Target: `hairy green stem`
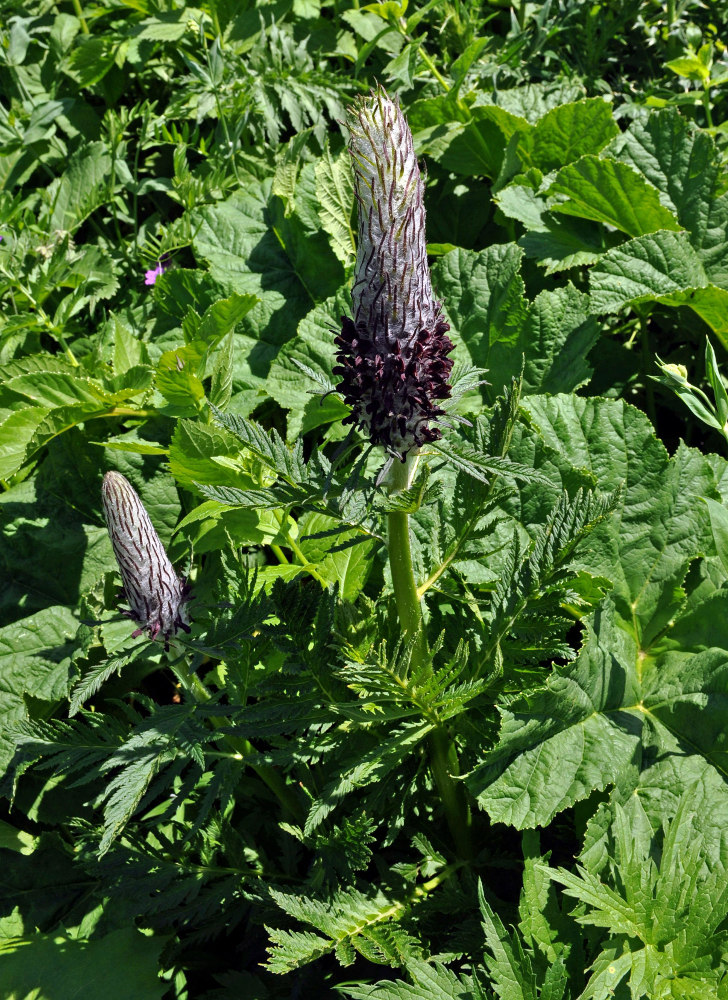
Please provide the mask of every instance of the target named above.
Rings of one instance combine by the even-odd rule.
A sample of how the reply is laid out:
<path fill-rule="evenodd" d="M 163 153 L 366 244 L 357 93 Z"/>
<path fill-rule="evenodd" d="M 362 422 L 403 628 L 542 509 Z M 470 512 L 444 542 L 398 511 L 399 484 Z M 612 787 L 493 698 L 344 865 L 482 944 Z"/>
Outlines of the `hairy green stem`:
<path fill-rule="evenodd" d="M 414 641 L 409 668 L 413 673 L 427 664 L 430 655 L 423 625 L 421 605 L 413 570 L 409 530 L 409 514 L 397 511 L 388 514 L 388 551 L 398 620 L 404 634 Z M 456 779 L 460 772 L 456 746 L 445 727 L 437 727 L 430 736 L 430 761 L 432 773 L 458 854 L 463 860 L 473 857 L 471 834 L 471 814 L 463 784 Z M 409 486 L 416 462 L 414 454 L 410 452 L 405 463 L 395 462 L 390 473 L 390 493 L 400 492 Z"/>
<path fill-rule="evenodd" d="M 305 811 L 293 792 L 281 776 L 273 767 L 262 764 L 255 764 L 246 759 L 258 751 L 247 738 L 224 735 L 224 742 L 233 750 L 236 757 L 243 761 L 253 770 L 280 802 L 287 814 L 301 825 L 305 822 Z M 187 692 L 197 703 L 202 704 L 210 701 L 211 694 L 195 672 L 190 669 L 186 656 L 182 656 L 171 667 Z M 229 720 L 221 717 L 211 717 L 211 723 L 216 730 L 227 725 Z"/>

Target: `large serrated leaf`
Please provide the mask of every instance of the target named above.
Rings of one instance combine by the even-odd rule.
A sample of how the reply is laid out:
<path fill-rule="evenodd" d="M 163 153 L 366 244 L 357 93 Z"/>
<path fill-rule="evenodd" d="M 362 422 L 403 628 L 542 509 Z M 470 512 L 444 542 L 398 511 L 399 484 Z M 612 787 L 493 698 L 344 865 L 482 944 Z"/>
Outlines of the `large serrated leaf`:
<path fill-rule="evenodd" d="M 528 695 L 504 710 L 499 744 L 466 780 L 469 788 L 492 819 L 524 828 L 548 823 L 555 814 L 613 783 L 629 771 L 635 757 L 647 769 L 652 759 L 644 750 L 655 741 L 668 747 L 682 746 L 683 767 L 689 767 L 693 755 L 725 778 L 728 774 L 728 756 L 715 739 L 716 728 L 728 724 L 728 650 L 710 650 L 692 655 L 646 656 L 616 621 L 613 605 L 608 600 L 596 615 L 589 639 L 574 665 L 550 677 L 543 691 Z M 698 725 L 699 705 L 709 706 L 702 719 L 711 718 L 711 727 Z"/>
<path fill-rule="evenodd" d="M 561 169 L 548 190 L 548 194 L 564 196 L 566 201 L 557 200 L 551 203 L 551 210 L 607 224 L 631 236 L 639 236 L 659 230 L 677 230 L 681 228 L 673 213 L 660 203 L 658 191 L 636 171 L 627 165 L 618 161 L 600 158 L 590 154 Z"/>
<path fill-rule="evenodd" d="M 349 155 L 345 151 L 334 157 L 327 142 L 322 157 L 316 162 L 315 171 L 319 204 L 319 214 L 324 231 L 328 234 L 334 254 L 346 265 L 352 260 L 356 252 L 355 239 L 351 221 L 354 202 L 353 174 Z"/>

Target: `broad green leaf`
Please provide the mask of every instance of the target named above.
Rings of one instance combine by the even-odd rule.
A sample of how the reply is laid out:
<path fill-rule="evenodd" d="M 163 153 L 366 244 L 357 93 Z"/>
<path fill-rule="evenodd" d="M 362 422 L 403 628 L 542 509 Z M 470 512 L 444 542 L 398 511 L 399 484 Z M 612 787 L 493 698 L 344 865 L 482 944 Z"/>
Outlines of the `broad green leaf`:
<path fill-rule="evenodd" d="M 371 568 L 376 541 L 352 530 L 319 538 L 306 537 L 337 528 L 337 522 L 323 515 L 310 513 L 305 515 L 298 521 L 299 545 L 304 555 L 315 567 L 317 572 L 327 583 L 338 584 L 342 598 L 347 601 L 353 601 L 361 591 Z M 330 549 L 351 542 L 358 538 L 356 544 L 350 544 L 339 551 L 331 552 Z"/>
<path fill-rule="evenodd" d="M 528 397 L 521 404 L 528 410 L 545 443 L 556 452 L 566 454 L 570 463 L 593 473 L 601 491 L 615 490 L 622 484 L 624 489 L 620 512 L 595 529 L 588 547 L 579 551 L 578 564 L 592 574 L 607 577 L 614 582 L 613 598 L 624 626 L 646 649 L 667 626 L 686 598 L 681 589 L 690 562 L 712 546 L 705 508 L 696 498 L 716 490 L 716 480 L 709 462 L 697 451 L 681 446 L 671 459 L 644 414 L 622 402 L 566 396 Z M 526 464 L 533 445 L 524 435 L 511 451 L 512 457 Z"/>
<path fill-rule="evenodd" d="M 97 380 L 90 377 L 83 368 L 72 365 L 63 358 L 46 355 L 37 355 L 18 360 L 2 367 L 3 387 L 28 400 L 35 406 L 58 407 L 82 403 L 107 404 L 114 398 Z"/>
<path fill-rule="evenodd" d="M 711 281 L 721 287 L 728 288 L 728 200 L 723 190 L 721 158 L 713 138 L 706 131 L 696 128 L 675 109 L 670 108 L 651 114 L 644 119 L 634 122 L 618 141 L 617 156 L 639 169 L 661 193 L 664 205 L 674 210 L 681 225 L 689 231 L 691 243 L 696 250 Z"/>
<path fill-rule="evenodd" d="M 234 365 L 234 339 L 231 332 L 224 339 L 216 358 L 213 370 L 209 397 L 212 404 L 224 410 L 229 403 L 232 393 Z"/>
<path fill-rule="evenodd" d="M 354 204 L 353 174 L 349 155 L 345 151 L 334 157 L 327 142 L 322 157 L 317 162 L 315 168 L 319 206 L 319 214 L 324 231 L 328 234 L 332 248 L 338 259 L 347 265 L 356 254 L 355 238 L 352 226 L 352 213 Z"/>
<path fill-rule="evenodd" d="M 522 251 L 513 244 L 500 244 L 479 252 L 456 250 L 437 260 L 432 269 L 434 287 L 444 303 L 456 348 L 453 357 L 488 371 L 489 393 L 495 396 L 520 369 L 525 345 L 525 334 L 528 311 L 523 280 L 520 274 Z"/>
<path fill-rule="evenodd" d="M 514 87 L 500 90 L 497 95 L 498 106 L 503 108 L 512 114 L 521 116 L 534 126 L 550 111 L 564 105 L 572 104 L 585 97 L 583 85 L 560 79 L 557 83 L 552 81 L 529 83 Z M 491 94 L 479 95 L 482 101 L 490 103 L 494 100 Z"/>
<path fill-rule="evenodd" d="M 232 291 L 257 295 L 261 301 L 250 314 L 250 319 L 272 344 L 280 345 L 292 336 L 298 322 L 315 303 L 296 269 L 296 265 L 273 230 L 269 213 L 270 180 L 224 202 L 201 209 L 194 219 L 198 228 L 193 243 L 196 254 L 208 261 L 213 278 Z M 308 259 L 314 267 L 321 267 L 321 261 L 313 261 L 311 254 Z M 302 254 L 305 248 L 302 242 L 299 248 Z"/>
<path fill-rule="evenodd" d="M 70 656 L 79 623 L 68 607 L 56 606 L 46 608 L 0 629 L 0 675 L 3 679 L 0 694 L 0 767 L 5 768 L 12 756 L 14 744 L 8 732 L 14 722 L 27 718 L 24 695 L 51 702 L 62 699 L 68 691 L 70 680 Z"/>
<path fill-rule="evenodd" d="M 260 486 L 259 480 L 253 477 L 250 460 L 244 458 L 239 440 L 225 429 L 214 425 L 191 420 L 180 420 L 176 425 L 169 450 L 169 464 L 171 473 L 184 488 L 195 491 L 198 483 L 213 485 L 225 485 L 248 489 Z"/>
<path fill-rule="evenodd" d="M 114 341 L 113 365 L 116 375 L 123 374 L 135 366 L 148 363 L 148 355 L 146 346 L 128 327 L 118 316 L 113 316 Z"/>
<path fill-rule="evenodd" d="M 295 523 L 285 514 L 282 525 L 275 511 L 263 511 L 228 507 L 214 500 L 209 500 L 194 509 L 176 526 L 192 544 L 196 553 L 214 552 L 227 547 L 232 542 L 237 545 L 286 545 L 289 533 L 295 535 Z"/>
<path fill-rule="evenodd" d="M 0 595 L 0 622 L 4 623 L 50 605 L 75 606 L 81 596 L 115 565 L 100 507 L 100 485 L 102 472 L 99 468 L 99 451 L 95 448 L 93 461 L 77 430 L 52 442 L 43 463 L 43 475 L 25 481 L 0 494 L 0 531 L 4 537 L 0 549 L 0 569 L 4 582 Z"/>
<path fill-rule="evenodd" d="M 446 126 L 434 126 L 423 136 L 419 136 L 418 150 L 423 145 L 427 155 L 436 161 L 446 170 L 469 177 L 484 176 L 493 179 L 498 176 L 506 146 L 506 140 L 500 128 L 494 121 L 485 118 L 464 124 L 453 122 Z"/>
<path fill-rule="evenodd" d="M 728 574 L 728 510 L 724 504 L 706 497 L 700 498 L 707 504 L 713 538 L 718 555 L 723 566 Z"/>
<path fill-rule="evenodd" d="M 545 216 L 546 227 L 543 231 L 537 230 L 530 231 L 520 238 L 518 242 L 528 257 L 535 258 L 544 267 L 546 275 L 551 275 L 570 268 L 588 266 L 596 263 L 608 247 L 604 232 L 601 234 L 596 231 L 598 227 L 593 223 L 573 217 L 560 217 L 556 215 Z"/>
<path fill-rule="evenodd" d="M 599 326 L 594 317 L 589 315 L 589 297 L 569 283 L 565 287 L 540 292 L 530 307 L 525 329 L 525 348 L 524 391 L 528 393 L 546 393 L 553 394 L 573 391 L 588 382 L 593 370 L 586 357 L 599 336 Z"/>
<path fill-rule="evenodd" d="M 143 935 L 132 926 L 87 940 L 71 936 L 61 931 L 44 934 L 37 932 L 26 937 L 0 939 L 0 959 L 5 995 L 12 1000 L 55 1000 L 62 997 L 77 1000 L 97 1000 L 101 995 L 108 1000 L 161 1000 L 166 984 L 159 979 L 158 964 L 164 938 Z M 118 974 L 110 975 L 110 970 L 118 970 Z"/>
<path fill-rule="evenodd" d="M 194 342 L 164 353 L 158 361 L 155 382 L 156 388 L 173 406 L 182 408 L 185 412 L 196 412 L 205 394 L 204 387 L 201 380 L 204 376 L 207 350 L 205 343 L 201 341 Z"/>
<path fill-rule="evenodd" d="M 555 200 L 550 206 L 553 211 L 605 223 L 631 236 L 640 236 L 660 230 L 680 230 L 680 225 L 674 215 L 660 203 L 658 191 L 630 166 L 615 160 L 605 159 L 589 154 L 561 169 L 548 190 L 548 194 L 565 196 L 567 201 Z"/>
<path fill-rule="evenodd" d="M 598 334 L 597 324 L 588 314 L 588 298 L 569 284 L 565 288 L 542 292 L 531 305 L 526 301 L 524 284 L 520 272 L 523 251 L 513 244 L 503 244 L 479 252 L 455 250 L 438 260 L 433 267 L 433 280 L 438 293 L 443 299 L 456 346 L 454 357 L 487 370 L 489 396 L 496 397 L 518 372 L 525 357 L 524 385 L 527 392 L 570 391 L 587 381 L 591 371 L 585 359 Z"/>
<path fill-rule="evenodd" d="M 342 316 L 350 313 L 351 305 L 348 290 L 342 289 L 336 295 L 309 312 L 299 324 L 297 336 L 282 348 L 272 365 L 266 387 L 269 394 L 288 412 L 287 439 L 292 441 L 313 428 L 340 419 L 350 411 L 336 393 L 323 397 L 328 387 L 333 387 L 335 380 L 332 374 L 336 349 L 334 342 L 335 331 L 340 330 Z M 317 382 L 309 372 L 318 375 Z"/>
<path fill-rule="evenodd" d="M 29 445 L 33 441 L 38 429 L 50 411 L 44 406 L 28 406 L 17 410 L 5 411 L 0 416 L 0 479 L 9 479 L 24 463 Z"/>
<path fill-rule="evenodd" d="M 81 146 L 71 157 L 67 169 L 60 179 L 51 183 L 49 191 L 51 198 L 52 210 L 47 222 L 48 230 L 68 231 L 73 232 L 85 218 L 108 200 L 109 194 L 108 186 L 111 169 L 111 156 L 105 144 L 101 142 L 96 142 Z"/>
<path fill-rule="evenodd" d="M 545 173 L 558 169 L 577 160 L 583 155 L 597 153 L 620 131 L 613 118 L 610 104 L 599 96 L 569 104 L 561 105 L 549 111 L 527 132 L 521 137 L 517 151 L 525 166 L 533 166 Z"/>
<path fill-rule="evenodd" d="M 646 655 L 618 623 L 609 599 L 596 614 L 586 643 L 576 663 L 550 676 L 543 691 L 528 694 L 504 710 L 499 745 L 467 779 L 468 787 L 493 819 L 522 828 L 545 824 L 559 811 L 616 781 L 641 759 L 643 768 L 649 768 L 652 759 L 648 747 L 662 744 L 683 758 L 674 762 L 678 769 L 689 769 L 693 757 L 724 777 L 728 776 L 728 752 L 715 737 L 728 722 L 728 650 L 711 649 L 695 654 Z"/>
<path fill-rule="evenodd" d="M 227 298 L 216 302 L 208 308 L 202 318 L 195 336 L 212 348 L 216 346 L 227 334 L 231 332 L 249 311 L 256 305 L 259 300 L 257 296 L 250 294 L 242 295 L 234 294 Z"/>
<path fill-rule="evenodd" d="M 626 306 L 654 301 L 673 306 L 689 305 L 724 341 L 728 341 L 728 290 L 710 285 L 705 269 L 687 234 L 662 230 L 632 240 L 607 252 L 590 272 L 590 287 L 594 313 L 612 313 Z"/>

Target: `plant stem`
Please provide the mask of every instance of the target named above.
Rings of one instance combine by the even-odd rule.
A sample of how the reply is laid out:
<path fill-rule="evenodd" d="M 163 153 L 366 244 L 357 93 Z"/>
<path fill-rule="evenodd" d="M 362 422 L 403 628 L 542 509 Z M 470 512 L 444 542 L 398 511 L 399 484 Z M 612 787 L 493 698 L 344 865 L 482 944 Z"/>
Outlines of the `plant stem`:
<path fill-rule="evenodd" d="M 80 23 L 81 27 L 82 33 L 89 34 L 89 30 L 88 25 L 83 15 L 82 9 L 79 0 L 72 0 L 72 4 Z"/>
<path fill-rule="evenodd" d="M 643 368 L 646 396 L 646 405 L 647 413 L 654 428 L 657 429 L 657 416 L 653 383 L 649 376 L 650 369 L 654 364 L 654 355 L 650 348 L 648 324 L 648 319 L 646 315 L 640 315 L 640 329 L 642 353 Z"/>
<path fill-rule="evenodd" d="M 397 511 L 388 514 L 388 549 L 391 573 L 398 619 L 403 631 L 417 641 L 412 656 L 412 666 L 420 665 L 426 660 L 428 653 L 426 639 L 422 625 L 421 606 L 413 571 L 409 531 L 409 514 Z M 395 461 L 390 474 L 390 493 L 399 492 L 408 488 L 414 462 L 409 454 L 405 463 Z"/>
<path fill-rule="evenodd" d="M 414 674 L 429 662 L 429 651 L 423 624 L 421 606 L 413 571 L 409 530 L 409 514 L 397 511 L 388 514 L 388 551 L 398 620 L 404 634 L 414 641 L 409 669 Z M 463 784 L 455 779 L 460 773 L 456 747 L 446 727 L 437 727 L 430 736 L 430 760 L 432 773 L 458 854 L 465 860 L 473 856 L 471 837 L 471 815 Z M 395 493 L 408 488 L 416 462 L 416 456 L 411 451 L 405 462 L 395 462 L 390 473 L 390 493 Z"/>
<path fill-rule="evenodd" d="M 305 813 L 299 801 L 281 776 L 273 767 L 263 764 L 255 764 L 245 759 L 257 752 L 255 746 L 247 739 L 226 734 L 223 739 L 241 761 L 245 761 L 276 797 L 289 815 L 302 825 L 305 821 Z M 190 669 L 186 656 L 182 656 L 171 666 L 186 691 L 197 703 L 202 704 L 210 701 L 211 695 L 196 673 Z M 212 726 L 217 729 L 227 725 L 228 720 L 221 717 L 211 717 Z"/>

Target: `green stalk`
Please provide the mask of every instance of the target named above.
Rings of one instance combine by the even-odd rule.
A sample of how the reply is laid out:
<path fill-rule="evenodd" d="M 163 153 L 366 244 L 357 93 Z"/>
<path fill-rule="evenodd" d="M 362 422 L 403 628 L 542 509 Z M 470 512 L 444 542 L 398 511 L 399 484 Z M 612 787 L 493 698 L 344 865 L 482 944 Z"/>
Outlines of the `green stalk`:
<path fill-rule="evenodd" d="M 429 651 L 423 625 L 421 605 L 413 570 L 409 531 L 409 515 L 404 512 L 390 512 L 388 516 L 388 550 L 397 614 L 403 633 L 414 641 L 409 669 L 415 673 L 428 662 Z M 473 856 L 471 836 L 471 814 L 462 783 L 454 779 L 460 774 L 456 747 L 446 727 L 437 727 L 430 736 L 430 765 L 456 849 L 461 858 L 468 859 Z M 408 488 L 416 463 L 416 455 L 411 452 L 404 463 L 395 461 L 390 474 L 390 493 L 396 493 Z"/>
<path fill-rule="evenodd" d="M 80 23 L 82 33 L 89 34 L 89 30 L 88 25 L 84 17 L 79 0 L 72 0 L 72 4 Z"/>
<path fill-rule="evenodd" d="M 258 752 L 254 745 L 247 739 L 226 734 L 223 738 L 226 744 L 233 750 L 236 757 L 247 764 L 253 770 L 280 802 L 286 813 L 298 823 L 304 825 L 306 817 L 305 812 L 292 790 L 273 767 L 262 764 L 254 764 L 245 759 Z M 196 673 L 190 669 L 186 656 L 182 656 L 176 663 L 172 664 L 172 668 L 188 694 L 200 705 L 210 701 L 211 695 Z M 228 724 L 228 720 L 221 717 L 210 717 L 213 728 L 218 729 Z"/>

